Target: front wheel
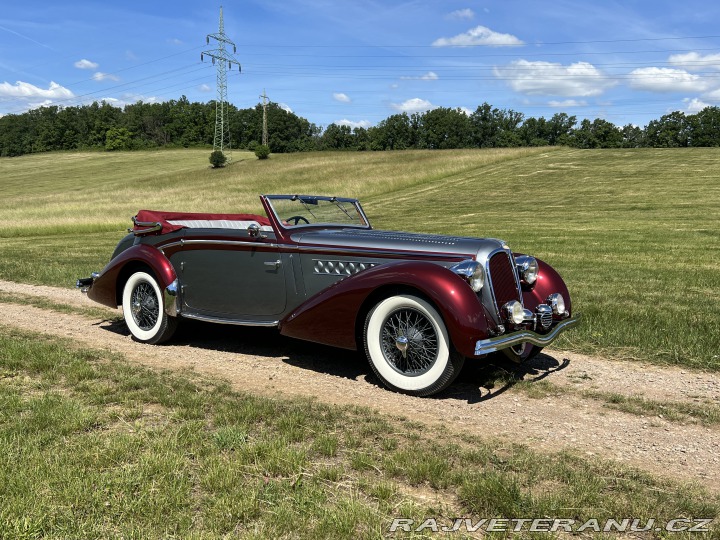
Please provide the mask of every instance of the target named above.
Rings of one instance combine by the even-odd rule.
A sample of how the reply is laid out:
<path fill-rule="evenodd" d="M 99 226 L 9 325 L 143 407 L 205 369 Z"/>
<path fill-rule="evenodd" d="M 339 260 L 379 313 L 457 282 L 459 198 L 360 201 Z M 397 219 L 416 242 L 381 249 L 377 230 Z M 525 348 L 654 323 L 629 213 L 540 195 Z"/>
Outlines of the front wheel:
<path fill-rule="evenodd" d="M 523 343 L 516 346 L 507 348 L 502 350 L 503 354 L 510 360 L 516 363 L 523 363 L 529 361 L 540 353 L 543 348 L 527 343 Z"/>
<path fill-rule="evenodd" d="M 388 388 L 412 395 L 425 396 L 439 392 L 451 384 L 462 368 L 464 357 L 452 350 L 445 325 L 436 309 L 425 300 L 411 295 L 396 295 L 379 302 L 367 315 L 364 330 L 365 349 L 373 371 Z"/>
<path fill-rule="evenodd" d="M 122 301 L 124 317 L 129 330 L 135 339 L 141 342 L 153 344 L 161 343 L 170 339 L 174 333 L 177 326 L 177 318 L 169 317 L 165 312 L 163 302 L 163 296 L 155 278 L 146 272 L 136 272 L 131 275 L 124 287 Z"/>

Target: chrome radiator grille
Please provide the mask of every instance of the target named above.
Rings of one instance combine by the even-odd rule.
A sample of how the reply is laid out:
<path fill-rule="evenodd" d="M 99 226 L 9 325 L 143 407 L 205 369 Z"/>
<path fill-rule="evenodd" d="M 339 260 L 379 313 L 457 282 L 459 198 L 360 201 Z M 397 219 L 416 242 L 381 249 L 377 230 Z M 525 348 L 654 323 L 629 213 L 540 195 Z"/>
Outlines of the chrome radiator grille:
<path fill-rule="evenodd" d="M 504 251 L 500 251 L 492 255 L 488 263 L 488 271 L 492 285 L 494 295 L 498 312 L 503 305 L 511 300 L 515 300 L 522 301 L 521 298 L 510 254 Z"/>

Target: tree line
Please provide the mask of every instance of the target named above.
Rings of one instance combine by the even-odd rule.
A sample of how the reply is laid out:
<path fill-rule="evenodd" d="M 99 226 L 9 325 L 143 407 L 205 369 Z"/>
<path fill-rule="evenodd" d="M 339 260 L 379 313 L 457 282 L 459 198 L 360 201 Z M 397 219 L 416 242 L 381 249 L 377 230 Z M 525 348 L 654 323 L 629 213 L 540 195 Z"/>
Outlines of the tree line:
<path fill-rule="evenodd" d="M 602 119 L 576 121 L 576 117 L 561 112 L 548 119 L 529 117 L 510 109 L 497 109 L 485 102 L 469 115 L 463 110 L 442 107 L 415 114 L 397 113 L 368 128 L 331 124 L 324 129 L 274 103 L 267 106 L 269 148 L 276 153 L 321 150 L 345 150 L 370 151 L 412 149 L 480 148 L 564 145 L 579 148 L 612 148 L 720 146 L 720 107 L 708 107 L 695 114 L 672 112 L 650 122 L 643 128 L 629 124 L 621 127 Z M 211 146 L 213 142 L 215 119 L 215 102 L 191 102 L 184 95 L 180 99 L 157 103 L 136 103 L 119 108 L 104 102 L 72 107 L 45 106 L 24 113 L 0 116 L 0 156 L 4 157 L 58 150 L 104 149 L 109 151 L 173 147 Z M 229 105 L 229 125 L 232 148 L 253 150 L 261 143 L 263 108 L 258 104 L 255 108 L 241 109 Z"/>

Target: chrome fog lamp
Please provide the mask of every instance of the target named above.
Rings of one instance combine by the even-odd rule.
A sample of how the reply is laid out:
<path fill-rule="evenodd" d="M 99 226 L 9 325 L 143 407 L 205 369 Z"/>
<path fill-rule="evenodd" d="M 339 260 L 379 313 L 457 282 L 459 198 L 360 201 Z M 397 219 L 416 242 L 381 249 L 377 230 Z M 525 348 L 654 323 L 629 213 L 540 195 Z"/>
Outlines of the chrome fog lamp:
<path fill-rule="evenodd" d="M 537 279 L 539 268 L 538 262 L 534 257 L 524 255 L 515 257 L 515 263 L 522 281 L 529 285 L 534 284 Z"/>
<path fill-rule="evenodd" d="M 554 315 L 564 315 L 566 308 L 563 296 L 559 293 L 554 293 L 549 296 L 546 301 L 546 304 L 550 305 L 552 309 Z"/>
<path fill-rule="evenodd" d="M 506 319 L 516 325 L 521 325 L 524 321 L 524 309 L 522 305 L 518 300 L 512 300 L 503 305 L 503 309 Z"/>
<path fill-rule="evenodd" d="M 472 260 L 465 260 L 451 267 L 451 270 L 465 279 L 471 287 L 475 293 L 480 291 L 484 284 L 484 273 L 482 265 L 476 261 Z"/>

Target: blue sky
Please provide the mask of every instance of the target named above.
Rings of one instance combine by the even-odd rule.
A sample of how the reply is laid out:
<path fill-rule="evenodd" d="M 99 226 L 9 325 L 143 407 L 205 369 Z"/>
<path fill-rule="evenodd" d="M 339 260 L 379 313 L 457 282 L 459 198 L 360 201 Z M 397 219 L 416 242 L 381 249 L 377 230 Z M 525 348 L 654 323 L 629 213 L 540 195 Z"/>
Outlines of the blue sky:
<path fill-rule="evenodd" d="M 452 1 L 226 0 L 223 5 L 226 34 L 235 42 L 242 71 L 228 74 L 228 100 L 241 108 L 254 106 L 265 88 L 269 98 L 322 127 L 334 122 L 370 126 L 396 112 L 417 112 L 440 106 L 474 111 L 482 102 L 537 117 L 563 112 L 582 118 L 604 118 L 618 125 L 642 125 L 675 109 L 691 114 L 708 105 L 720 105 L 720 3 L 704 1 L 586 1 L 556 0 Z M 200 52 L 214 48 L 205 44 L 205 35 L 217 32 L 220 4 L 188 0 L 103 2 L 27 0 L 23 2 L 5 2 L 0 17 L 0 115 L 21 112 L 43 104 L 76 105 L 103 99 L 119 106 L 137 101 L 164 101 L 185 95 L 192 101 L 207 101 L 216 97 L 216 70 L 208 60 L 201 62 Z"/>

